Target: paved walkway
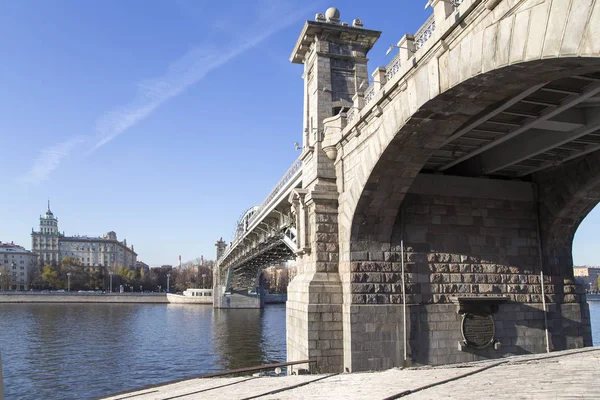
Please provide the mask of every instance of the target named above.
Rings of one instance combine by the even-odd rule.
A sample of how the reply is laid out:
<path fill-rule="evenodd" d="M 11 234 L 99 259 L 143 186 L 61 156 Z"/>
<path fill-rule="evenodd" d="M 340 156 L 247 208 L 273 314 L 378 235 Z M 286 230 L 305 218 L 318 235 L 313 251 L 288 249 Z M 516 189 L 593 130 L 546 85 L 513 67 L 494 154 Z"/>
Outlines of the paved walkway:
<path fill-rule="evenodd" d="M 106 399 L 157 400 L 184 399 L 251 399 L 256 398 L 272 400 L 281 399 L 352 399 L 379 400 L 404 397 L 411 399 L 533 399 L 600 399 L 600 347 L 557 352 L 546 355 L 520 356 L 498 360 L 439 367 L 424 367 L 401 370 L 393 369 L 381 372 L 331 375 L 313 375 L 278 377 L 257 377 L 194 379 L 111 397 Z"/>

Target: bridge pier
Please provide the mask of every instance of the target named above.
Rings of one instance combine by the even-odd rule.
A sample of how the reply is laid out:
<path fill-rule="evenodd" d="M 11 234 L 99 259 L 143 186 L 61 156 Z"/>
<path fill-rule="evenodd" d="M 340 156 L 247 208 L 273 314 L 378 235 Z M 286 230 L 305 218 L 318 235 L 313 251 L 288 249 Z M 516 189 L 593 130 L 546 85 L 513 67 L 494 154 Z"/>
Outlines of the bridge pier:
<path fill-rule="evenodd" d="M 406 318 L 407 364 L 442 364 L 496 358 L 509 354 L 537 353 L 546 352 L 546 319 L 550 351 L 584 347 L 592 345 L 588 311 L 584 294 L 574 285 L 570 249 L 572 237 L 565 231 L 563 240 L 569 244 L 566 253 L 548 239 L 552 235 L 543 229 L 547 221 L 539 218 L 539 208 L 550 199 L 537 198 L 534 183 L 451 176 L 419 174 L 406 195 L 398 211 L 389 242 L 371 239 L 366 243 L 355 243 L 349 276 L 352 303 L 343 318 L 349 319 L 350 350 L 344 366 L 352 371 L 383 369 L 404 365 L 404 318 Z M 481 315 L 493 322 L 488 333 L 482 332 L 489 342 L 479 348 L 465 345 L 465 339 L 472 339 L 465 330 L 464 319 L 471 315 Z M 548 260 L 542 263 L 540 248 L 561 254 L 559 264 L 552 267 Z M 407 314 L 403 313 L 403 292 L 406 296 Z M 401 271 L 404 266 L 405 284 L 403 289 Z M 561 187 L 546 188 L 552 193 Z"/>
<path fill-rule="evenodd" d="M 254 291 L 248 290 L 239 291 L 231 290 L 227 291 L 225 284 L 227 280 L 222 276 L 223 272 L 217 264 L 213 271 L 213 308 L 228 309 L 251 309 L 264 308 L 264 279 L 262 273 L 258 276 L 258 286 Z M 227 245 L 222 238 L 216 243 L 216 254 L 217 260 L 220 259 L 226 250 Z"/>
<path fill-rule="evenodd" d="M 262 290 L 255 293 L 233 292 L 224 292 L 224 287 L 213 289 L 213 308 L 230 309 L 253 309 L 264 308 L 264 296 L 261 294 Z"/>
<path fill-rule="evenodd" d="M 297 274 L 288 287 L 286 343 L 288 360 L 316 360 L 317 364 L 294 366 L 292 370 L 300 368 L 312 368 L 313 372 L 325 373 L 341 371 L 343 363 L 342 291 L 338 268 L 339 242 L 337 216 L 337 192 L 312 190 L 303 199 L 303 225 L 307 231 L 298 232 L 308 236 L 307 251 L 301 252 L 297 259 Z"/>

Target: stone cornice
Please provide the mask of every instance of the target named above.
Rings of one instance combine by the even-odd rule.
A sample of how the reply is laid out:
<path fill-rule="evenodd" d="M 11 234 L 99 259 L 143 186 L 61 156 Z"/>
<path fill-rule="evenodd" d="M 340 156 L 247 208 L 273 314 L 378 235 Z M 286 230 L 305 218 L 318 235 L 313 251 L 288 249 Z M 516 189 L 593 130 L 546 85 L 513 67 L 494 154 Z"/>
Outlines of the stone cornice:
<path fill-rule="evenodd" d="M 378 31 L 324 22 L 306 21 L 289 60 L 293 63 L 302 64 L 307 53 L 310 48 L 310 44 L 314 41 L 314 37 L 318 34 L 326 33 L 334 37 L 339 37 L 345 34 L 348 41 L 348 36 L 353 36 L 353 39 L 362 43 L 369 51 L 381 34 L 380 30 Z"/>

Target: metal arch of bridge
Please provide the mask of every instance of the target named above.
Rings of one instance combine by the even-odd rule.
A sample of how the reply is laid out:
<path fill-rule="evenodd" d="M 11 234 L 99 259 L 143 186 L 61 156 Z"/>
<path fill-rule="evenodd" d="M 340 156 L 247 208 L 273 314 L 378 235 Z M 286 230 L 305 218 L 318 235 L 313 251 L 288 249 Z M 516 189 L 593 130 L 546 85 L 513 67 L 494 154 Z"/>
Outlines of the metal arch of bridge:
<path fill-rule="evenodd" d="M 256 287 L 258 278 L 262 269 L 271 264 L 278 263 L 292 259 L 296 257 L 295 228 L 287 228 L 284 232 L 272 236 L 268 239 L 260 244 L 245 255 L 229 268 L 228 280 L 226 284 L 227 290 L 239 291 Z"/>
<path fill-rule="evenodd" d="M 302 186 L 302 160 L 296 160 L 260 206 L 252 208 L 252 215 L 245 221 L 243 231 L 237 229 L 235 238 L 218 261 L 218 267 L 222 272 L 221 276 L 226 278 L 224 284 L 227 291 L 240 291 L 255 288 L 261 269 L 270 265 L 295 258 L 297 249 L 296 221 L 291 215 L 291 204 L 287 201 L 291 191 Z"/>

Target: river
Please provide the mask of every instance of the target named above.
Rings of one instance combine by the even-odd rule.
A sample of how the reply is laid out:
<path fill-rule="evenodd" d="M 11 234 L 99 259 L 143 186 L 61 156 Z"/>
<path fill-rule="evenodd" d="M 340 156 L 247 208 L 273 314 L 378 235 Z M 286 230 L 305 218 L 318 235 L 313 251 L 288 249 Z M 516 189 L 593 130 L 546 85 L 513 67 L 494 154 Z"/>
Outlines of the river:
<path fill-rule="evenodd" d="M 5 385 L 6 400 L 45 399 L 87 399 L 152 384 L 218 371 L 285 361 L 285 305 L 268 306 L 263 310 L 214 310 L 210 305 L 70 304 L 0 304 L 0 345 Z"/>
<path fill-rule="evenodd" d="M 285 305 L 268 306 L 263 310 L 214 310 L 209 306 L 188 305 L 90 304 L 0 304 L 0 341 L 5 383 L 5 396 L 7 400 L 62 399 L 87 399 L 158 383 L 218 371 L 285 361 Z M 590 308 L 594 345 L 600 346 L 600 301 L 590 301 Z"/>

